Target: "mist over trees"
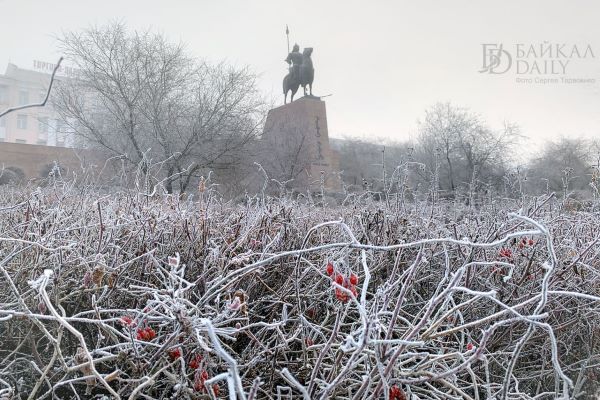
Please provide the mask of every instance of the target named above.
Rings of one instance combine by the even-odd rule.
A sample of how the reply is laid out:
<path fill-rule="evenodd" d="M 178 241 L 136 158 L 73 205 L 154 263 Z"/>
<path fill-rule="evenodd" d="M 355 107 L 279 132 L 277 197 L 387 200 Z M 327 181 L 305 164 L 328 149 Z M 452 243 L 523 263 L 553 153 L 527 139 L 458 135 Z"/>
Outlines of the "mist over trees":
<path fill-rule="evenodd" d="M 106 26 L 88 28 L 80 32 L 68 32 L 59 37 L 61 51 L 80 72 L 78 79 L 61 82 L 55 97 L 56 106 L 63 117 L 71 122 L 73 131 L 89 146 L 103 152 L 108 156 L 121 157 L 131 167 L 139 167 L 144 170 L 158 163 L 158 175 L 167 191 L 187 191 L 194 180 L 209 170 L 218 171 L 235 169 L 247 145 L 260 132 L 264 114 L 264 100 L 256 88 L 255 77 L 248 69 L 232 67 L 222 63 L 213 65 L 195 59 L 187 53 L 183 45 L 170 43 L 162 34 L 150 32 L 129 32 L 123 23 L 114 23 Z"/>
<path fill-rule="evenodd" d="M 255 161 L 269 171 L 270 184 L 299 181 L 312 161 L 307 159 L 303 133 L 299 131 L 295 138 L 274 138 L 268 145 L 263 128 L 268 104 L 257 88 L 255 75 L 247 68 L 236 68 L 224 63 L 210 64 L 188 54 L 182 44 L 170 43 L 162 33 L 131 31 L 121 22 L 63 34 L 59 38 L 60 50 L 80 72 L 77 78 L 60 81 L 53 96 L 54 105 L 84 146 L 100 152 L 108 158 L 121 159 L 130 171 L 138 170 L 151 176 L 170 193 L 194 190 L 199 177 L 212 173 L 219 182 L 221 192 L 231 198 L 262 186 L 264 180 Z M 517 196 L 525 192 L 532 194 L 551 192 L 586 191 L 597 194 L 599 145 L 582 139 L 564 139 L 544 144 L 533 158 L 520 165 L 514 155 L 524 137 L 517 124 L 508 122 L 493 128 L 474 111 L 448 103 L 436 103 L 426 110 L 418 123 L 415 138 L 404 142 L 379 142 L 358 138 L 331 139 L 331 146 L 340 154 L 340 168 L 346 188 L 349 192 L 406 190 L 450 197 L 465 193 L 494 194 Z"/>
<path fill-rule="evenodd" d="M 584 198 L 593 195 L 598 196 L 598 188 L 600 165 L 600 147 L 597 142 L 578 138 L 565 138 L 540 144 L 540 148 L 525 163 L 515 156 L 525 137 L 516 124 L 507 122 L 497 128 L 490 127 L 475 112 L 447 103 L 437 103 L 425 111 L 423 119 L 419 121 L 416 138 L 405 142 L 382 141 L 378 143 L 356 138 L 332 139 L 332 145 L 340 154 L 340 165 L 347 188 L 351 191 L 368 189 L 378 191 L 383 189 L 383 180 L 387 177 L 387 188 L 394 184 L 391 179 L 395 170 L 400 166 L 408 176 L 406 182 L 409 190 L 426 192 L 434 184 L 441 196 L 451 196 L 471 192 L 512 197 L 524 194 L 565 193 Z"/>
<path fill-rule="evenodd" d="M 534 193 L 580 191 L 589 190 L 594 178 L 597 179 L 598 165 L 600 152 L 597 144 L 580 138 L 562 138 L 545 144 L 539 155 L 531 160 L 527 167 L 527 178 L 532 182 L 528 185 Z"/>
<path fill-rule="evenodd" d="M 439 189 L 452 192 L 461 186 L 469 185 L 473 180 L 495 185 L 499 184 L 508 166 L 512 160 L 511 153 L 511 148 L 515 146 L 520 136 L 519 129 L 515 124 L 507 123 L 500 129 L 496 130 L 492 129 L 476 114 L 468 110 L 454 106 L 449 103 L 437 103 L 425 112 L 425 117 L 419 124 L 418 137 L 416 143 L 416 156 L 432 171 L 439 167 L 443 170 L 439 175 Z"/>
<path fill-rule="evenodd" d="M 477 189 L 486 186 L 501 187 L 503 178 L 512 162 L 511 151 L 521 137 L 518 126 L 507 122 L 502 128 L 495 130 L 486 125 L 478 115 L 468 110 L 454 106 L 449 103 L 437 103 L 425 112 L 425 118 L 419 122 L 417 135 L 414 140 L 402 143 L 366 143 L 360 140 L 348 140 L 336 146 L 341 153 L 344 175 L 348 184 L 355 184 L 363 180 L 369 181 L 374 178 L 382 182 L 386 174 L 390 177 L 397 165 L 406 164 L 410 172 L 412 185 L 423 184 L 435 181 L 436 190 L 451 194 L 457 191 L 465 191 L 475 183 Z"/>

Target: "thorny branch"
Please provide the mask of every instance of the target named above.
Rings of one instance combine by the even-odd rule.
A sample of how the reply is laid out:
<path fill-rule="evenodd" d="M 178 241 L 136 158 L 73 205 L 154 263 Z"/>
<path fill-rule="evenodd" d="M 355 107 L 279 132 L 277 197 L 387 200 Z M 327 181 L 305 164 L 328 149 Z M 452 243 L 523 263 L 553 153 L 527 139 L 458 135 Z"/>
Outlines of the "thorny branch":
<path fill-rule="evenodd" d="M 563 211 L 549 198 L 528 215 L 510 213 L 522 200 L 488 204 L 450 220 L 444 201 L 403 210 L 393 207 L 394 202 L 352 202 L 330 209 L 286 197 L 247 197 L 240 206 L 223 202 L 209 188 L 194 202 L 174 196 L 125 191 L 106 196 L 91 188 L 60 181 L 42 189 L 12 188 L 0 193 L 0 398 L 77 398 L 101 394 L 115 398 L 210 398 L 249 399 L 265 398 L 408 399 L 497 399 L 588 398 L 597 390 L 600 346 L 597 336 L 600 323 L 599 223 L 597 213 Z"/>

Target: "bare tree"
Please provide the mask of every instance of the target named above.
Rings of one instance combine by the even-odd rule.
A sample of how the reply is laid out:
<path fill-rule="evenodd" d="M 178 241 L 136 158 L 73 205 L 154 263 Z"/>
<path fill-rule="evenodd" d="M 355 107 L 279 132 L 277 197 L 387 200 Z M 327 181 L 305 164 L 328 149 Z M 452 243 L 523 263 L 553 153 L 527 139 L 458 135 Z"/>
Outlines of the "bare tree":
<path fill-rule="evenodd" d="M 71 128 L 91 147 L 99 148 L 112 156 L 119 155 L 131 164 L 144 166 L 151 161 L 162 165 L 161 172 L 167 191 L 172 192 L 176 183 L 179 191 L 186 191 L 193 179 L 209 169 L 228 168 L 261 129 L 264 103 L 256 88 L 254 75 L 244 68 L 238 69 L 225 64 L 211 65 L 196 60 L 187 53 L 182 45 L 169 43 L 163 35 L 151 32 L 129 32 L 123 23 L 113 23 L 102 27 L 92 27 L 80 32 L 64 33 L 59 39 L 62 51 L 81 72 L 77 79 L 61 82 L 56 102 L 56 106 L 65 119 L 73 122 Z"/>
<path fill-rule="evenodd" d="M 340 154 L 340 168 L 343 172 L 343 177 L 346 184 L 355 189 L 361 187 L 366 184 L 377 190 L 383 189 L 382 174 L 382 170 L 385 170 L 385 174 L 390 177 L 393 173 L 394 169 L 404 162 L 410 159 L 411 147 L 410 143 L 387 141 L 373 142 L 358 138 L 346 138 L 344 139 L 332 139 L 332 145 Z M 382 154 L 385 154 L 385 163 L 382 162 Z"/>
<path fill-rule="evenodd" d="M 479 116 L 466 109 L 453 106 L 449 103 L 438 103 L 426 111 L 424 120 L 419 123 L 418 150 L 418 158 L 434 171 L 437 157 L 445 172 L 439 179 L 440 188 L 454 192 L 460 183 L 469 182 L 476 176 L 482 180 L 495 180 L 499 181 L 504 172 L 504 167 L 510 160 L 510 149 L 520 137 L 520 132 L 516 125 L 507 122 L 499 131 L 493 130 L 484 123 Z"/>
<path fill-rule="evenodd" d="M 580 138 L 562 138 L 556 141 L 547 142 L 540 154 L 529 163 L 527 172 L 533 189 L 537 191 L 547 191 L 564 192 L 566 195 L 569 190 L 584 190 L 588 189 L 593 170 L 594 158 L 592 153 L 593 149 L 593 145 L 586 141 Z"/>

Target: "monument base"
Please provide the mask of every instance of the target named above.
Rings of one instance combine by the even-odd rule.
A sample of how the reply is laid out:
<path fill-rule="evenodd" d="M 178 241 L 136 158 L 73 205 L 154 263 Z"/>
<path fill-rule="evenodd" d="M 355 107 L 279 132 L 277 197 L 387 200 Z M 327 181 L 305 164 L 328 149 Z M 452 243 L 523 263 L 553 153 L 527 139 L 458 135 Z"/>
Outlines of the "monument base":
<path fill-rule="evenodd" d="M 305 96 L 292 102 L 270 110 L 266 120 L 262 140 L 265 151 L 265 168 L 270 175 L 281 182 L 289 182 L 288 186 L 300 189 L 320 190 L 321 184 L 330 192 L 340 192 L 342 187 L 339 172 L 339 154 L 330 147 L 325 102 L 314 96 Z"/>

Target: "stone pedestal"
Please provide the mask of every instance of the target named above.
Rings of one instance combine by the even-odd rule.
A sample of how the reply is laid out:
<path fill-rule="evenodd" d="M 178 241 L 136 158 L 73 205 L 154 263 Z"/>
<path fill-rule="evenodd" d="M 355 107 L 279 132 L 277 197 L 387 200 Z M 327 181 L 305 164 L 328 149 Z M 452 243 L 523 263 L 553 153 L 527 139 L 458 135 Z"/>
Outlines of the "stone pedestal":
<path fill-rule="evenodd" d="M 292 102 L 270 110 L 268 114 L 262 139 L 263 147 L 266 151 L 266 168 L 270 175 L 275 175 L 275 179 L 282 181 L 293 180 L 288 186 L 300 189 L 319 190 L 321 178 L 323 176 L 326 190 L 332 192 L 339 192 L 341 188 L 341 181 L 339 177 L 339 154 L 331 149 L 328 136 L 328 129 L 325 102 L 314 96 L 306 96 Z"/>

